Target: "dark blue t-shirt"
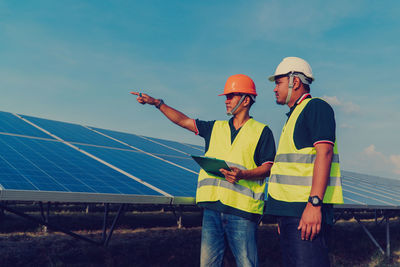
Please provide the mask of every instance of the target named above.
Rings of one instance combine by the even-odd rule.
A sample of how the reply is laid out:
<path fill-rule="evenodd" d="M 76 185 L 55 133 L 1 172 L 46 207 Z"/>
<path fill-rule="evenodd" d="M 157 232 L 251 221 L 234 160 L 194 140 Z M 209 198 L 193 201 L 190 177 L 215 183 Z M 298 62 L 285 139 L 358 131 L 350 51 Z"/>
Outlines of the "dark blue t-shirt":
<path fill-rule="evenodd" d="M 323 100 L 315 98 L 310 100 L 299 116 L 294 129 L 294 142 L 297 149 L 312 147 L 319 142 L 326 142 L 334 144 L 336 139 L 335 132 L 336 127 L 333 108 Z M 301 217 L 306 206 L 307 202 L 288 202 L 276 200 L 269 195 L 265 205 L 266 214 L 281 216 L 288 216 Z M 333 224 L 333 205 L 329 204 L 323 204 L 322 209 L 322 213 L 323 221 L 329 224 Z M 298 99 L 287 115 L 289 119 L 296 106 L 302 101 L 307 98 L 311 98 L 311 95 L 307 94 Z"/>

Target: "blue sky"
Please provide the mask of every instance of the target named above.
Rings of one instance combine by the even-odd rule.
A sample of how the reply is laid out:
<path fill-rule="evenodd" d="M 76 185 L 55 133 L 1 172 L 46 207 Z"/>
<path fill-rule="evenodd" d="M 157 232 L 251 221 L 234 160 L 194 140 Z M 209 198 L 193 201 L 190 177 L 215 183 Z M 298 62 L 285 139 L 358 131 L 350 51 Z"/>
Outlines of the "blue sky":
<path fill-rule="evenodd" d="M 400 102 L 399 88 L 397 79 L 400 68 L 400 19 L 400 3 L 396 1 L 336 1 L 332 2 L 320 1 L 126 1 L 0 1 L 0 106 L 0 110 L 123 131 L 149 136 L 202 144 L 202 139 L 170 123 L 154 107 L 138 105 L 129 91 L 139 90 L 159 98 L 191 117 L 207 120 L 226 119 L 224 98 L 217 96 L 223 89 L 226 80 L 231 74 L 245 73 L 254 79 L 259 95 L 251 113 L 256 119 L 268 124 L 274 133 L 277 143 L 288 107 L 276 105 L 272 90 L 274 85 L 267 80 L 283 57 L 300 56 L 311 64 L 316 79 L 311 88 L 312 96 L 323 97 L 331 103 L 336 113 L 337 133 L 342 169 L 400 179 L 400 112 L 396 105 Z"/>

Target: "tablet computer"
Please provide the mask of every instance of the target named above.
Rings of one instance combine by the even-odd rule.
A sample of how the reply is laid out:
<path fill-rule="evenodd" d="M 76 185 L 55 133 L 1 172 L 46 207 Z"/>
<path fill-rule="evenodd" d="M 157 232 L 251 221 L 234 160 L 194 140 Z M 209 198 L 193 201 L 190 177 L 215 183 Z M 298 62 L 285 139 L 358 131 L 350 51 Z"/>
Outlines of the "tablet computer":
<path fill-rule="evenodd" d="M 202 169 L 206 171 L 206 172 L 216 176 L 224 178 L 225 176 L 218 170 L 223 169 L 230 171 L 230 167 L 236 167 L 240 169 L 247 169 L 243 167 L 243 166 L 229 162 L 219 159 L 202 156 L 191 155 L 192 158 L 199 164 Z"/>

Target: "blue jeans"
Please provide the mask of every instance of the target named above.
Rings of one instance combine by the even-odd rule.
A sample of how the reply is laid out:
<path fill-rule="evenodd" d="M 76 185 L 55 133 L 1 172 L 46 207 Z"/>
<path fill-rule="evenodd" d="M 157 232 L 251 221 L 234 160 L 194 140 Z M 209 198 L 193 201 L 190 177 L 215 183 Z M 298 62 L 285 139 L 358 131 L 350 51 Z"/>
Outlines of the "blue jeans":
<path fill-rule="evenodd" d="M 283 265 L 286 267 L 291 267 L 295 266 L 298 267 L 302 266 L 313 267 L 319 267 L 330 266 L 328 252 L 328 244 L 327 246 L 331 226 L 324 223 L 322 224 L 320 233 L 315 237 L 313 241 L 307 240 L 301 240 L 301 231 L 297 229 L 300 219 L 299 217 L 289 217 L 283 216 L 278 218 L 278 222 L 280 229 L 280 243 Z"/>
<path fill-rule="evenodd" d="M 203 218 L 202 230 L 201 251 L 200 266 L 218 266 L 218 267 L 222 266 L 225 247 L 225 241 L 224 236 L 226 236 L 229 246 L 235 258 L 237 266 L 258 266 L 257 246 L 256 241 L 257 224 L 254 222 L 238 216 L 219 212 L 208 209 L 204 209 Z"/>

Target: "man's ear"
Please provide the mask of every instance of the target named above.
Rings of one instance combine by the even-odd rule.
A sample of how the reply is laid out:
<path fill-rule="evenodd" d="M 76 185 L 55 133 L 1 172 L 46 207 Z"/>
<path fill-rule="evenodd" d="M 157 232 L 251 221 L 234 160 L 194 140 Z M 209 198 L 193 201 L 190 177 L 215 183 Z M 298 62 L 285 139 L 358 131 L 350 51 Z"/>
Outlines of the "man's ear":
<path fill-rule="evenodd" d="M 245 107 L 249 106 L 251 102 L 250 96 L 246 95 L 245 100 L 244 98 L 243 104 Z"/>
<path fill-rule="evenodd" d="M 298 90 L 301 86 L 302 84 L 300 78 L 296 76 L 294 76 L 293 79 L 293 88 L 294 90 Z"/>

